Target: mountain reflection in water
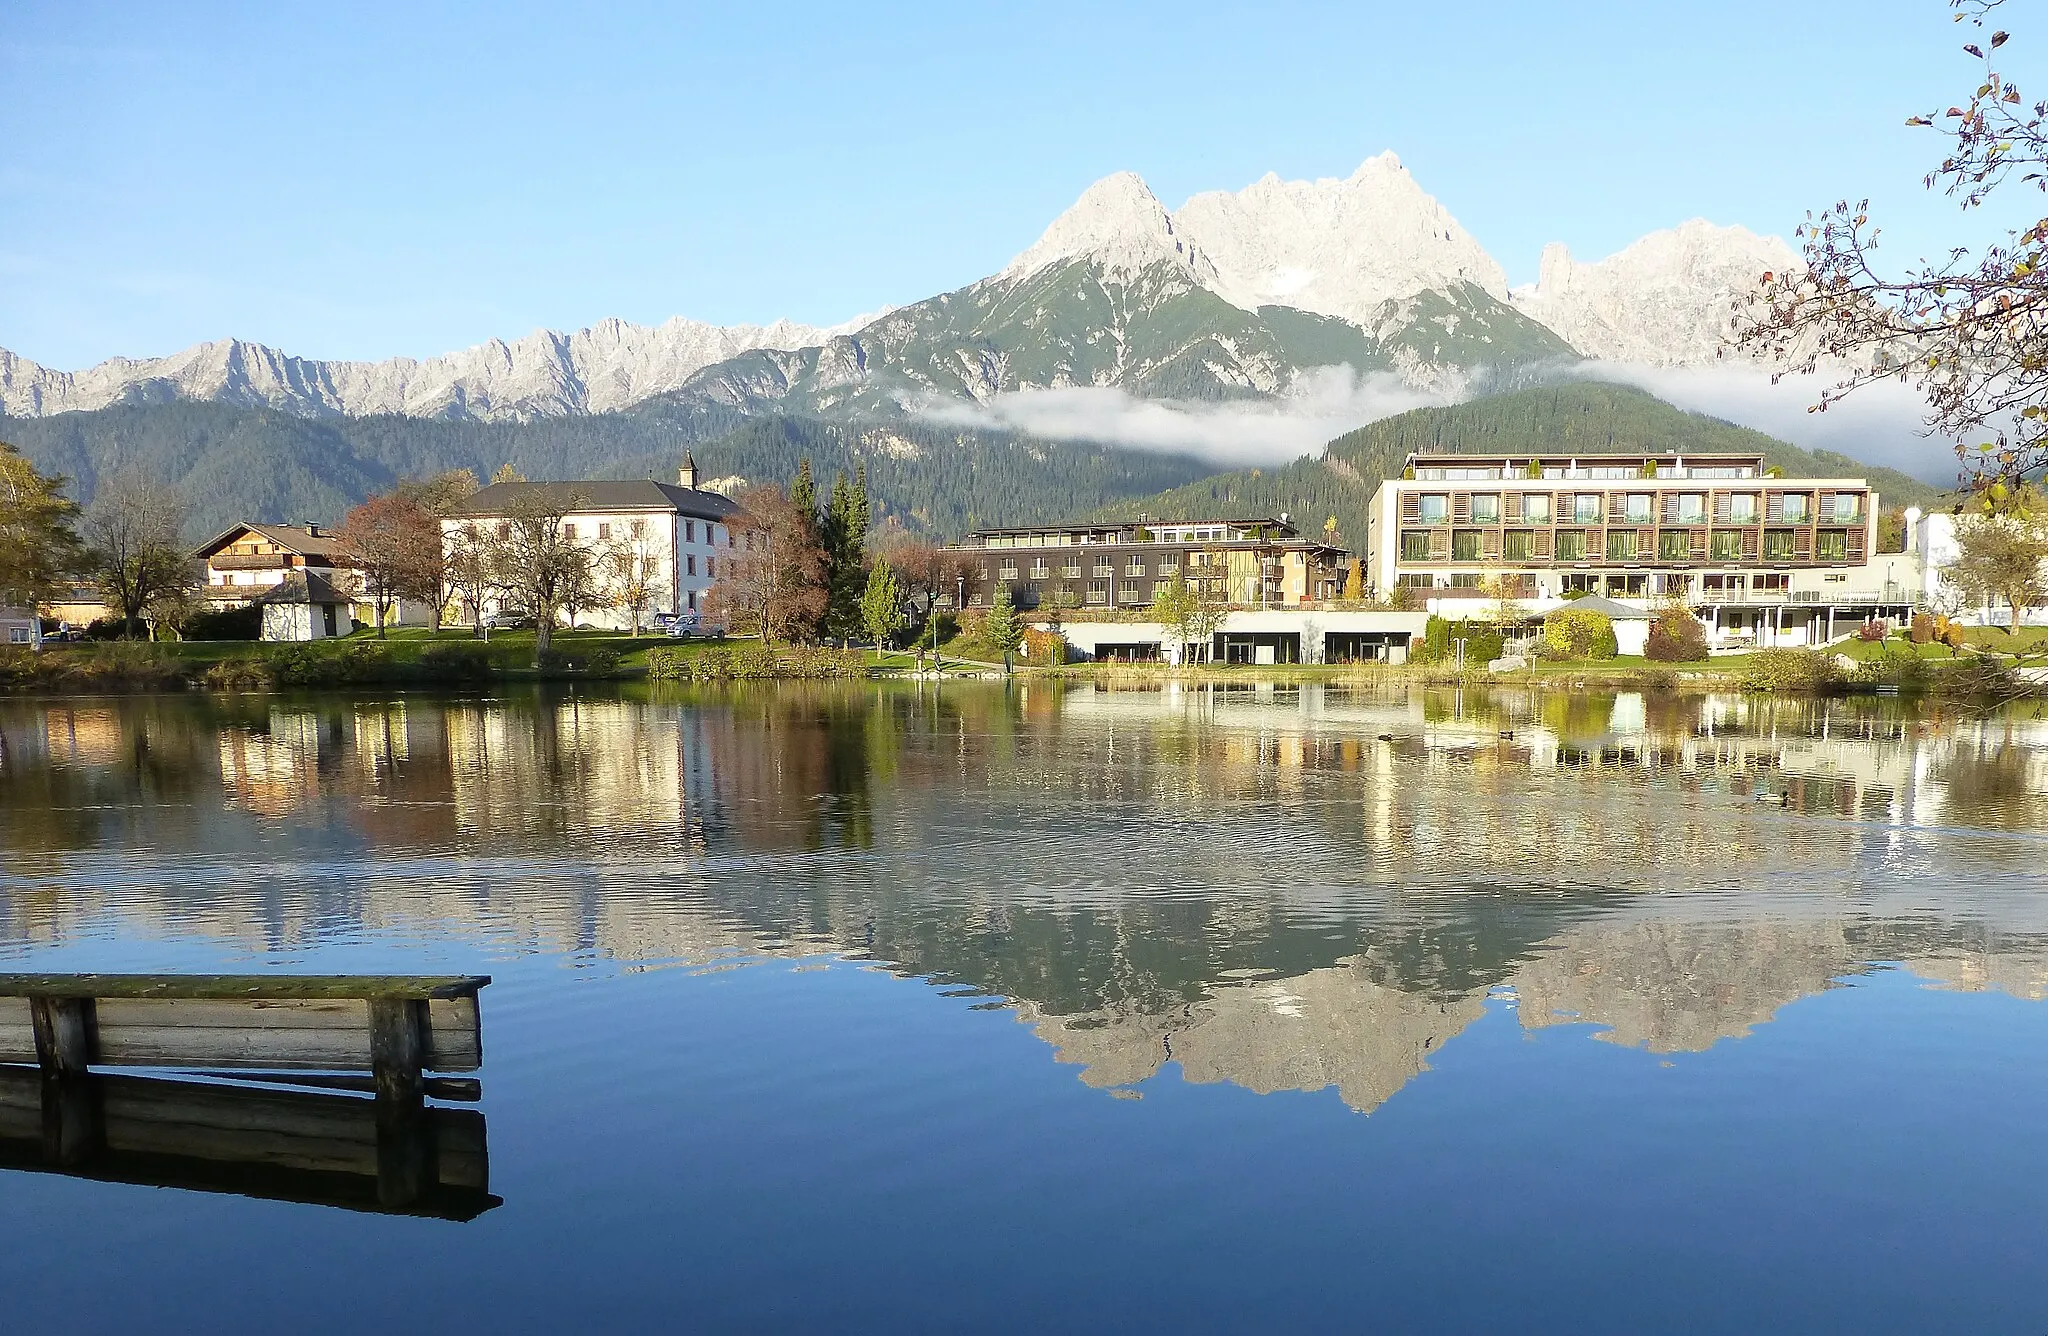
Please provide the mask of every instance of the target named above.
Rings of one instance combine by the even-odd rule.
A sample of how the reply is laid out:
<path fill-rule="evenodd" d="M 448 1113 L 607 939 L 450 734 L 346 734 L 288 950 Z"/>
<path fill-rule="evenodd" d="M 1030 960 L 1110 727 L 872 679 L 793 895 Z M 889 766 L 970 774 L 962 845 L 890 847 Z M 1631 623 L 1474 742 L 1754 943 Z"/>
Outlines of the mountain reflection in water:
<path fill-rule="evenodd" d="M 1318 687 L 1114 692 L 1034 683 L 1007 690 L 789 686 L 708 694 L 520 695 L 485 701 L 426 698 L 145 698 L 0 704 L 0 960 L 96 964 L 95 950 L 202 941 L 219 957 L 325 962 L 364 942 L 401 955 L 447 942 L 561 958 L 584 970 L 729 966 L 830 952 L 976 991 L 1009 1008 L 1091 1086 L 1129 1087 L 1176 1063 L 1184 1080 L 1266 1091 L 1335 1089 L 1354 1110 L 1380 1108 L 1497 999 L 1510 999 L 1524 1028 L 1590 1022 L 1609 1041 L 1659 1052 L 1702 1051 L 1849 975 L 1891 963 L 1940 986 L 2042 998 L 2048 975 L 2048 722 L 2033 708 L 1985 717 L 1895 701 L 1440 692 L 1381 695 Z"/>

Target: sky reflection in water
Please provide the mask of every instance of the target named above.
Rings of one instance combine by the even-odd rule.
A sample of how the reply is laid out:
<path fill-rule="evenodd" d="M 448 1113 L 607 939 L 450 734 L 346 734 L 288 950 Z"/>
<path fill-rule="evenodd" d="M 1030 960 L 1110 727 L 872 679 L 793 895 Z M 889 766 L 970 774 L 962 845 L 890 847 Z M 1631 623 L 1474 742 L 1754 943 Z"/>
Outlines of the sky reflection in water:
<path fill-rule="evenodd" d="M 0 1177 L 0 1270 L 18 1314 L 113 1331 L 149 1325 L 353 1329 L 365 1280 L 413 1326 L 519 1329 L 631 1322 L 712 1329 L 1381 1326 L 1391 1330 L 2041 1329 L 2038 1203 L 2048 1066 L 2048 721 L 1879 703 L 1259 690 L 1153 694 L 1035 687 L 1011 692 L 792 687 L 714 695 L 0 703 L 0 969 L 486 971 L 484 1076 L 496 1210 L 463 1226 L 10 1172 Z M 93 1258 L 113 1253 L 132 1283 L 99 1285 Z"/>

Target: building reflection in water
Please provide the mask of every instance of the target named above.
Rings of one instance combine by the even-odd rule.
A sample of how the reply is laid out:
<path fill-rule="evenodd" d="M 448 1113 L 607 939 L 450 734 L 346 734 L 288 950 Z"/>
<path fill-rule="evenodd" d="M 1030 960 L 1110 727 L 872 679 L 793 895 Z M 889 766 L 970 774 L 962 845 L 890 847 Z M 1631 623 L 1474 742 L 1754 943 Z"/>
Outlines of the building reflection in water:
<path fill-rule="evenodd" d="M 1891 962 L 1941 984 L 2041 999 L 2048 974 L 2048 723 L 2033 709 L 1985 716 L 1909 702 L 1502 692 L 1367 693 L 1320 687 L 1129 691 L 1035 684 L 1009 690 L 797 686 L 701 694 L 519 695 L 497 700 L 250 698 L 0 705 L 0 845 L 6 860 L 0 934 L 20 954 L 83 935 L 209 936 L 246 951 L 313 953 L 365 937 L 426 943 L 452 936 L 600 965 L 713 965 L 831 952 L 999 997 L 1090 1084 L 1127 1087 L 1175 1063 L 1185 1078 L 1267 1091 L 1335 1088 L 1354 1109 L 1376 1109 L 1498 998 L 1512 998 L 1522 1026 L 1594 1025 L 1606 1041 L 1679 1054 L 1738 1037 L 1840 977 Z"/>

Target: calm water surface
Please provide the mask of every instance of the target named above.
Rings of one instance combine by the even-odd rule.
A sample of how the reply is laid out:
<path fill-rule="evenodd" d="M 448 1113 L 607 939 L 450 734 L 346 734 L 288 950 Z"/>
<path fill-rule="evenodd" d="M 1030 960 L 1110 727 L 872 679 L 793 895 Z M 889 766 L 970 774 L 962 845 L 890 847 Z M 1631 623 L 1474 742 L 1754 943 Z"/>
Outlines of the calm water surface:
<path fill-rule="evenodd" d="M 1158 693 L 1030 689 L 781 688 L 717 695 L 62 700 L 0 702 L 0 971 L 485 972 L 483 1099 L 495 1209 L 463 1223 L 24 1170 L 0 1171 L 0 1282 L 8 1331 L 1145 1330 L 2048 1332 L 2048 718 L 2032 709 L 1983 718 L 1893 702 L 1359 694 L 1317 688 Z"/>

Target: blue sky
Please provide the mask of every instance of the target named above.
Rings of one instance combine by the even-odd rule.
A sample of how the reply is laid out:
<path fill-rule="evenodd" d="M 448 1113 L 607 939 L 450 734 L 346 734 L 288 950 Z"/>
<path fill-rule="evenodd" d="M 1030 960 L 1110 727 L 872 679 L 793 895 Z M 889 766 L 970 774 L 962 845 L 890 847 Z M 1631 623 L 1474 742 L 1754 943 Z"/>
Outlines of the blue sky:
<path fill-rule="evenodd" d="M 418 355 L 604 318 L 827 322 L 956 287 L 996 270 L 1095 178 L 1123 168 L 1140 172 L 1170 208 L 1197 190 L 1241 187 L 1261 175 L 1340 176 L 1389 147 L 1501 262 L 1514 282 L 1530 281 L 1548 240 L 1592 259 L 1693 215 L 1786 234 L 1806 210 L 1842 195 L 1873 196 L 1901 255 L 1950 243 L 1960 226 L 1952 206 L 1919 190 L 1936 141 L 1901 126 L 1905 114 L 1954 101 L 1974 72 L 1941 0 L 1683 3 L 814 5 L 121 5 L 13 0 L 0 41 L 0 346 L 59 369 L 237 335 L 319 358 Z M 2016 75 L 2027 71 L 2025 30 L 2009 48 Z"/>

